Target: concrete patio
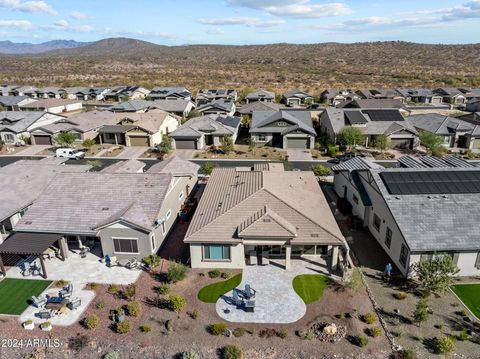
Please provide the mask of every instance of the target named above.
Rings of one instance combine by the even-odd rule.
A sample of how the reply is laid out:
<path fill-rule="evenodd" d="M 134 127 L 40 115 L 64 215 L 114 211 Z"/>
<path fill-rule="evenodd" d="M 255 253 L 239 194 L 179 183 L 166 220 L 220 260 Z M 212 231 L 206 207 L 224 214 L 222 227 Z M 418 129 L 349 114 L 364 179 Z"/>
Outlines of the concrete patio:
<path fill-rule="evenodd" d="M 243 271 L 242 281 L 237 289 L 245 289 L 245 284 L 249 284 L 256 291 L 255 302 L 255 309 L 253 313 L 244 311 L 243 309 L 237 309 L 235 305 L 230 304 L 229 300 L 232 296 L 233 290 L 227 293 L 216 302 L 216 311 L 221 318 L 229 322 L 248 323 L 258 323 L 283 324 L 296 322 L 304 316 L 306 312 L 306 306 L 302 299 L 295 292 L 291 283 L 296 276 L 303 274 L 323 274 L 330 275 L 328 271 L 328 265 L 322 257 L 318 256 L 314 256 L 304 259 L 296 259 L 291 261 L 291 270 L 284 270 L 285 260 L 270 260 L 270 265 L 264 266 L 246 266 Z M 339 279 L 334 276 L 331 277 L 336 280 Z"/>

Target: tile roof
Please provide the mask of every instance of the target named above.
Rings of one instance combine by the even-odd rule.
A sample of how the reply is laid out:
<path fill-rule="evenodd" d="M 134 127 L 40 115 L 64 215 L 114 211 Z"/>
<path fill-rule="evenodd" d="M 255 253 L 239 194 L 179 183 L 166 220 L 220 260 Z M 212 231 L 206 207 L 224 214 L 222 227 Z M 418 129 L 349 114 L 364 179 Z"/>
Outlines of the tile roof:
<path fill-rule="evenodd" d="M 0 96 L 0 105 L 5 106 L 13 106 L 18 104 L 23 101 L 27 99 L 30 99 L 30 97 L 26 96 Z"/>
<path fill-rule="evenodd" d="M 170 134 L 171 138 L 192 137 L 197 138 L 201 137 L 203 132 L 207 131 L 212 134 L 219 135 L 233 135 L 237 130 L 241 120 L 240 117 L 227 116 L 223 115 L 215 115 L 211 115 L 201 116 L 190 119 Z"/>
<path fill-rule="evenodd" d="M 27 129 L 47 114 L 45 112 L 35 111 L 5 111 L 0 113 L 0 131 L 7 130 L 16 133 L 21 133 L 27 131 Z"/>
<path fill-rule="evenodd" d="M 28 103 L 29 104 L 20 105 L 21 108 L 36 109 L 47 109 L 53 107 L 66 106 L 66 105 L 82 103 L 80 102 L 82 101 L 76 100 L 49 98 L 50 99 L 40 99 L 34 102 Z"/>
<path fill-rule="evenodd" d="M 279 109 L 279 105 L 271 102 L 256 101 L 244 105 L 237 110 L 238 113 L 243 114 L 251 114 L 256 111 L 278 111 Z"/>
<path fill-rule="evenodd" d="M 49 125 L 42 126 L 39 130 L 52 134 L 64 131 L 69 131 L 73 130 L 83 132 L 87 132 L 101 127 L 105 125 L 116 125 L 125 114 L 115 113 L 108 111 L 88 111 L 90 112 L 85 112 L 72 116 L 67 119 L 61 120 Z"/>
<path fill-rule="evenodd" d="M 143 110 L 147 110 L 153 103 L 154 102 L 140 99 L 134 99 L 136 100 L 131 100 L 122 102 L 114 105 L 107 109 L 110 111 L 117 112 L 134 112 Z"/>
<path fill-rule="evenodd" d="M 197 175 L 199 170 L 200 166 L 190 161 L 182 159 L 177 156 L 172 156 L 172 157 L 164 161 L 159 162 L 155 164 L 148 169 L 147 173 L 157 173 L 170 174 L 175 177 L 182 176 L 186 176 Z"/>
<path fill-rule="evenodd" d="M 250 93 L 245 97 L 250 100 L 263 99 L 275 99 L 275 93 L 270 91 L 262 90 L 261 90 L 254 92 Z"/>
<path fill-rule="evenodd" d="M 136 173 L 143 172 L 143 170 L 146 165 L 144 162 L 134 159 L 128 159 L 130 160 L 123 161 L 119 161 L 113 164 L 108 166 L 101 170 L 102 173 Z"/>
<path fill-rule="evenodd" d="M 342 162 L 331 167 L 332 171 L 344 171 L 363 170 L 379 168 L 383 168 L 383 167 L 373 162 L 372 160 L 357 156 Z"/>
<path fill-rule="evenodd" d="M 201 112 L 205 111 L 211 108 L 216 108 L 220 110 L 227 112 L 225 113 L 230 113 L 233 109 L 235 105 L 233 101 L 220 99 L 221 100 L 215 100 L 213 101 L 197 107 L 196 111 Z"/>
<path fill-rule="evenodd" d="M 394 108 L 399 109 L 405 109 L 406 107 L 400 100 L 396 99 L 357 99 L 350 101 L 345 101 L 341 103 L 336 106 L 338 108 L 351 108 L 372 109 L 390 109 Z"/>
<path fill-rule="evenodd" d="M 194 105 L 193 104 L 190 100 L 184 100 L 181 99 L 177 100 L 155 100 L 150 107 L 151 108 L 155 108 L 168 112 L 175 112 L 177 113 L 186 111 L 189 105 L 190 104 Z"/>
<path fill-rule="evenodd" d="M 451 135 L 457 132 L 465 132 L 472 133 L 477 126 L 466 121 L 460 119 L 433 113 L 428 114 L 420 114 L 408 116 L 406 119 L 409 122 L 417 129 L 427 131 L 439 135 Z"/>
<path fill-rule="evenodd" d="M 250 133 L 268 132 L 277 133 L 281 133 L 290 128 L 286 127 L 267 126 L 278 121 L 284 121 L 293 126 L 298 126 L 298 128 L 309 134 L 316 135 L 316 131 L 313 127 L 310 111 L 296 111 L 280 110 L 278 111 L 259 111 L 253 112 L 250 128 Z"/>

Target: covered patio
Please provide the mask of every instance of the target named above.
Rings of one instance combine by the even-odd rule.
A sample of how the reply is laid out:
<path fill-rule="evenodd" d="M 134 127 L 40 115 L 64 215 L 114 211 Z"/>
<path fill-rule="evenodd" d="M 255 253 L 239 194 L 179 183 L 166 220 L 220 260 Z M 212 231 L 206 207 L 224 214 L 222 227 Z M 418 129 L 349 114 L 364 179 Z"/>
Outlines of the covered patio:
<path fill-rule="evenodd" d="M 128 125 L 106 125 L 102 127 L 98 130 L 99 136 L 98 136 L 100 144 L 109 144 L 122 145 L 126 145 L 126 132 L 134 128 L 136 126 Z"/>

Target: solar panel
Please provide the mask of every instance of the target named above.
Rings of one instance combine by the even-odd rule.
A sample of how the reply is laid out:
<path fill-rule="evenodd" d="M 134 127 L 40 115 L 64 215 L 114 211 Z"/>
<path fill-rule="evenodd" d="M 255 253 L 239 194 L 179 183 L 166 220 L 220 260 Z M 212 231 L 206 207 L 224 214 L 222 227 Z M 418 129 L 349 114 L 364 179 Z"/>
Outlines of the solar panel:
<path fill-rule="evenodd" d="M 360 111 L 345 111 L 344 113 L 347 120 L 351 125 L 358 124 L 363 124 L 368 123 L 368 121 Z"/>
<path fill-rule="evenodd" d="M 398 121 L 404 121 L 404 118 L 398 110 L 390 110 L 386 109 L 388 110 L 362 110 L 362 113 L 366 114 L 370 117 L 371 121 L 387 121 L 391 122 Z"/>
<path fill-rule="evenodd" d="M 480 193 L 480 170 L 473 170 L 469 171 L 443 171 L 399 172 L 383 172 L 379 175 L 387 188 L 388 192 L 393 195 L 424 194 L 451 194 L 474 193 Z"/>

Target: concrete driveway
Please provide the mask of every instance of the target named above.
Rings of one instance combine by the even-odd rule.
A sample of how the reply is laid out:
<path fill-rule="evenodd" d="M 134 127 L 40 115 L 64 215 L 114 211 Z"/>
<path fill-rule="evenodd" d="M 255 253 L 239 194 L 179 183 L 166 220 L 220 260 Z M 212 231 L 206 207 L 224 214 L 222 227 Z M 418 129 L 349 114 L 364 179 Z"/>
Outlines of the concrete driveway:
<path fill-rule="evenodd" d="M 150 147 L 138 146 L 134 146 L 130 147 L 125 147 L 125 149 L 116 156 L 115 157 L 115 158 L 128 159 L 135 159 L 140 158 L 142 154 L 146 152 L 149 148 Z"/>
<path fill-rule="evenodd" d="M 311 151 L 306 149 L 286 149 L 287 153 L 289 162 L 292 161 L 312 161 L 312 158 Z"/>
<path fill-rule="evenodd" d="M 19 151 L 16 154 L 23 156 L 31 156 L 36 155 L 44 150 L 52 147 L 52 145 L 30 145 Z"/>
<path fill-rule="evenodd" d="M 175 150 L 174 150 L 172 155 L 175 156 L 177 156 L 182 159 L 187 160 L 193 159 L 196 156 L 194 155 L 203 151 L 199 150 L 183 149 L 177 149 Z"/>

